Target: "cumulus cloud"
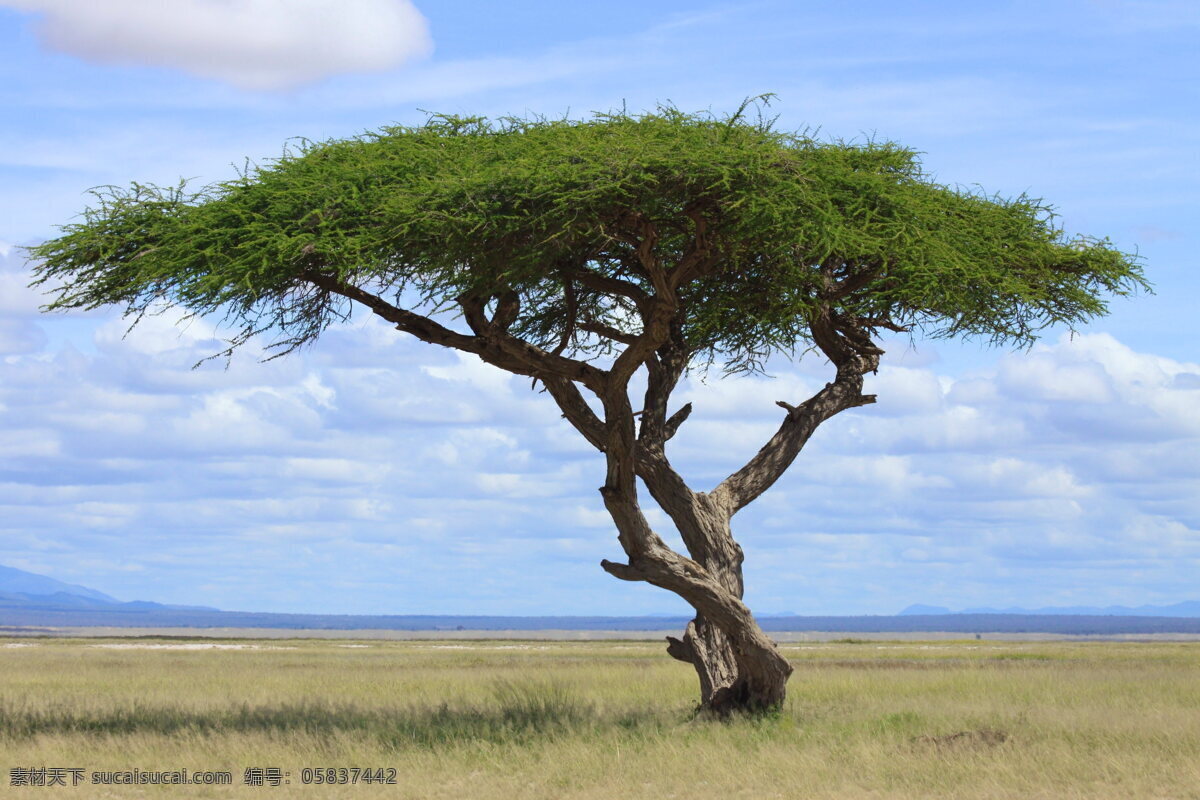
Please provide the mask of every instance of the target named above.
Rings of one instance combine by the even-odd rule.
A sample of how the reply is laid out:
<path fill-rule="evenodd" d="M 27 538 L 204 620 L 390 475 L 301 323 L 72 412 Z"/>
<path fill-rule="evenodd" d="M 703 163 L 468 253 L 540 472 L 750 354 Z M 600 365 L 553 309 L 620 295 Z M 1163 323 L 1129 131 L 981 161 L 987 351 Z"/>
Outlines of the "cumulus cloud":
<path fill-rule="evenodd" d="M 45 45 L 90 61 L 168 67 L 253 90 L 284 89 L 339 74 L 382 71 L 428 54 L 432 48 L 427 22 L 409 0 L 356 0 L 348 3 L 335 0 L 173 0 L 169 2 L 145 2 L 141 0 L 106 0 L 102 2 L 78 2 L 74 0 L 5 0 L 0 5 L 42 14 L 37 34 Z"/>
<path fill-rule="evenodd" d="M 1184 599 L 1193 593 L 1188 575 L 1200 564 L 1200 476 L 1200 423 L 1191 378 L 1198 366 L 1133 350 L 1106 334 L 1088 334 L 1041 345 L 1030 352 L 1007 355 L 990 367 L 952 378 L 923 371 L 884 367 L 869 390 L 879 392 L 879 404 L 827 422 L 788 474 L 737 522 L 746 533 L 748 561 L 765 555 L 773 565 L 791 559 L 821 573 L 834 569 L 871 577 L 857 597 L 901 597 L 963 605 L 963 597 L 991 598 L 975 605 L 1026 605 L 1033 596 L 1052 604 Z M 823 581 L 820 590 L 846 596 L 845 583 Z M 749 440 L 738 449 L 753 453 Z"/>
<path fill-rule="evenodd" d="M 202 319 L 180 326 L 177 314 L 149 318 L 126 337 L 121 319 L 37 315 L 37 295 L 13 291 L 0 310 L 0 534 L 10 564 L 94 586 L 116 596 L 249 609 L 365 612 L 641 613 L 675 608 L 670 597 L 654 590 L 612 584 L 595 563 L 621 555 L 596 491 L 603 479 L 602 458 L 570 429 L 547 396 L 473 358 L 420 344 L 367 316 L 330 329 L 314 348 L 263 364 L 252 351 L 193 370 L 193 363 L 221 348 L 221 330 Z M 918 601 L 955 606 L 1173 602 L 1191 595 L 1200 558 L 1199 365 L 1135 351 L 1109 335 L 1091 334 L 1051 342 L 963 374 L 938 374 L 936 358 L 884 366 L 871 382 L 879 404 L 843 414 L 821 427 L 786 476 L 734 520 L 747 554 L 748 601 L 760 611 L 888 612 Z M 696 489 L 709 489 L 758 450 L 781 421 L 775 399 L 797 403 L 829 379 L 828 364 L 777 365 L 778 379 L 685 378 L 676 399 L 696 409 L 671 444 L 671 457 Z M 12 258 L 0 275 L 18 288 L 30 277 Z M 665 515 L 651 511 L 651 522 L 676 544 Z"/>

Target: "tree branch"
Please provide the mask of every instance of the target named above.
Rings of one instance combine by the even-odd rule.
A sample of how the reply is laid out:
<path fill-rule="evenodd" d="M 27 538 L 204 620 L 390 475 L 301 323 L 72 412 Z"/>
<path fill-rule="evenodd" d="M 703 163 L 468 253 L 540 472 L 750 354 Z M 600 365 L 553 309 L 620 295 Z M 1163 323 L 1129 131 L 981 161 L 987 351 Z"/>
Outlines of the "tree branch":
<path fill-rule="evenodd" d="M 396 325 L 397 329 L 410 334 L 426 342 L 481 355 L 485 345 L 475 337 L 463 335 L 441 325 L 425 316 L 399 308 L 364 290 L 313 270 L 307 270 L 301 273 L 301 277 L 321 289 L 360 303 L 382 318 Z"/>
<path fill-rule="evenodd" d="M 841 411 L 875 402 L 875 395 L 861 395 L 862 376 L 848 376 L 828 384 L 815 395 L 796 407 L 781 400 L 777 404 L 788 411 L 779 429 L 749 462 L 718 485 L 710 494 L 713 501 L 731 516 L 754 500 L 775 483 L 790 466 L 819 425 Z"/>
<path fill-rule="evenodd" d="M 558 405 L 565 419 L 591 444 L 603 453 L 606 449 L 605 426 L 588 405 L 583 396 L 573 382 L 560 376 L 548 376 L 544 381 L 545 386 Z"/>
<path fill-rule="evenodd" d="M 586 321 L 577 324 L 578 329 L 595 334 L 619 343 L 627 345 L 633 345 L 637 340 L 637 336 L 633 334 L 628 334 L 602 323 L 591 321 Z"/>
<path fill-rule="evenodd" d="M 670 275 L 670 285 L 673 291 L 696 278 L 708 273 L 718 260 L 708 236 L 709 223 L 704 214 L 704 204 L 693 204 L 683 212 L 692 221 L 694 228 L 693 240 Z"/>
<path fill-rule="evenodd" d="M 507 290 L 501 294 L 497 301 L 496 311 L 493 315 L 492 323 L 497 329 L 507 332 L 520 313 L 521 303 L 519 294 L 512 290 Z"/>
<path fill-rule="evenodd" d="M 730 516 L 747 505 L 773 485 L 792 463 L 819 425 L 841 411 L 875 402 L 875 396 L 862 394 L 864 375 L 877 369 L 882 351 L 870 338 L 857 318 L 835 312 L 824 302 L 810 322 L 813 339 L 817 346 L 837 367 L 836 379 L 797 407 L 781 400 L 776 403 L 788 412 L 781 426 L 764 447 L 744 466 L 724 480 L 710 495 Z"/>
<path fill-rule="evenodd" d="M 689 401 L 665 421 L 664 428 L 664 439 L 669 440 L 674 437 L 679 428 L 682 424 L 690 415 L 693 409 L 692 405 Z"/>
<path fill-rule="evenodd" d="M 688 356 L 681 329 L 676 321 L 670 325 L 668 340 L 646 359 L 647 379 L 639 437 L 639 442 L 649 448 L 662 448 L 669 436 L 666 431 L 666 415 L 669 399 L 687 365 Z M 676 429 L 683 419 L 676 421 Z"/>
<path fill-rule="evenodd" d="M 564 273 L 562 277 L 565 303 L 567 316 L 563 326 L 562 334 L 559 342 L 552 352 L 553 355 L 557 356 L 564 352 L 570 343 L 578 323 L 578 299 L 573 281 L 570 276 Z"/>
<path fill-rule="evenodd" d="M 614 277 L 602 275 L 593 271 L 582 268 L 566 270 L 566 274 L 580 284 L 603 294 L 618 295 L 633 301 L 640 308 L 649 304 L 652 297 L 636 284 Z"/>
<path fill-rule="evenodd" d="M 677 308 L 675 297 L 655 297 L 649 315 L 643 317 L 645 325 L 643 332 L 636 337 L 615 360 L 607 373 L 615 384 L 625 385 L 637 370 L 665 340 L 669 334 L 670 325 Z"/>
<path fill-rule="evenodd" d="M 821 270 L 824 280 L 824 286 L 820 294 L 823 300 L 842 300 L 868 285 L 872 281 L 883 273 L 882 265 L 870 266 L 857 265 L 860 269 L 854 270 L 850 264 L 832 256 L 821 265 Z M 836 277 L 840 265 L 843 276 L 839 281 Z"/>
<path fill-rule="evenodd" d="M 409 333 L 424 341 L 475 354 L 488 363 L 510 372 L 542 379 L 554 375 L 577 381 L 598 391 L 606 384 L 604 372 L 584 362 L 549 353 L 533 345 L 513 337 L 485 317 L 482 300 L 466 297 L 459 299 L 465 318 L 476 335 L 469 336 L 455 332 L 424 316 L 398 307 L 373 294 L 330 275 L 310 269 L 302 272 L 301 277 L 319 288 L 365 305 L 382 318 L 394 324 L 398 330 Z"/>

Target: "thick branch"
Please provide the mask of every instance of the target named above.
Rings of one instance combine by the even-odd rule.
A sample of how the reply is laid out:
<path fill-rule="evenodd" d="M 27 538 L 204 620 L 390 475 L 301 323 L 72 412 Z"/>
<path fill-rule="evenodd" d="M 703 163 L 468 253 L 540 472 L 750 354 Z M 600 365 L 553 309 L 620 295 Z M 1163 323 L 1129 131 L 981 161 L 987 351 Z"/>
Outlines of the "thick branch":
<path fill-rule="evenodd" d="M 822 422 L 847 409 L 875 402 L 875 396 L 861 394 L 862 375 L 846 375 L 827 385 L 815 395 L 797 406 L 779 402 L 788 412 L 781 426 L 768 442 L 747 464 L 724 480 L 709 496 L 731 516 L 762 494 L 788 469 L 813 433 Z"/>
<path fill-rule="evenodd" d="M 482 297 L 465 294 L 456 299 L 468 325 L 477 336 L 485 338 L 494 332 L 492 321 L 487 318 L 485 312 L 485 302 Z"/>
<path fill-rule="evenodd" d="M 709 498 L 696 495 L 672 467 L 661 450 L 650 450 L 636 441 L 633 445 L 633 469 L 635 474 L 642 479 L 654 499 L 675 524 L 693 558 L 704 559 L 716 544 L 705 539 L 705 521 L 700 519 L 701 514 L 720 514 Z M 609 430 L 591 409 L 574 383 L 561 377 L 551 377 L 545 380 L 546 387 L 563 413 L 563 417 L 591 444 L 602 452 L 607 452 Z M 672 433 L 690 412 L 691 407 L 688 403 L 668 422 Z"/>
<path fill-rule="evenodd" d="M 545 386 L 555 400 L 563 415 L 588 442 L 602 452 L 606 447 L 604 423 L 598 418 L 573 382 L 559 376 L 549 376 L 544 381 Z"/>
<path fill-rule="evenodd" d="M 629 379 L 670 337 L 678 308 L 677 295 L 655 250 L 658 239 L 657 228 L 649 221 L 639 217 L 641 238 L 637 245 L 639 261 L 654 288 L 654 294 L 648 303 L 638 306 L 643 322 L 643 330 L 616 359 L 608 372 L 615 385 L 626 385 Z"/>
<path fill-rule="evenodd" d="M 726 591 L 718 580 L 700 564 L 671 550 L 650 527 L 638 504 L 636 477 L 640 476 L 659 505 L 675 522 L 689 549 L 697 559 L 707 557 L 711 548 L 705 538 L 705 515 L 711 516 L 713 510 L 706 497 L 695 495 L 668 463 L 661 447 L 647 447 L 634 438 L 634 416 L 625 386 L 611 386 L 601 398 L 604 408 L 604 449 L 607 466 L 606 483 L 600 490 L 606 507 L 616 524 L 619 540 L 629 560 L 628 565 L 602 564 L 611 573 L 626 580 L 655 580 L 653 576 L 669 564 L 671 574 L 682 572 Z"/>
<path fill-rule="evenodd" d="M 676 304 L 673 297 L 668 299 L 656 298 L 649 316 L 645 318 L 645 329 L 625 349 L 616 359 L 608 372 L 614 385 L 627 385 L 630 378 L 651 355 L 667 338 L 671 321 L 675 315 Z"/>
<path fill-rule="evenodd" d="M 823 303 L 808 322 L 814 343 L 838 369 L 840 375 L 845 369 L 860 375 L 876 370 L 883 351 L 871 339 L 859 318 L 835 311 L 828 303 Z"/>
<path fill-rule="evenodd" d="M 552 354 L 508 334 L 492 321 L 486 319 L 482 302 L 472 298 L 463 298 L 461 303 L 469 325 L 476 335 L 469 336 L 455 332 L 422 315 L 398 307 L 373 294 L 330 275 L 307 269 L 300 276 L 319 288 L 365 305 L 382 318 L 396 325 L 397 329 L 411 334 L 424 341 L 475 354 L 488 363 L 510 372 L 544 379 L 551 375 L 557 375 L 597 389 L 604 385 L 604 372 L 583 362 Z M 507 305 L 514 301 L 502 299 L 497 314 L 508 315 Z"/>
<path fill-rule="evenodd" d="M 426 342 L 452 348 L 482 356 L 485 346 L 477 337 L 463 335 L 445 327 L 422 315 L 402 309 L 387 302 L 381 298 L 357 287 L 343 282 L 332 276 L 311 270 L 303 272 L 300 276 L 319 288 L 365 305 L 382 318 L 396 325 L 397 329 L 410 334 Z"/>
<path fill-rule="evenodd" d="M 674 524 L 691 558 L 713 569 L 741 563 L 741 551 L 730 535 L 728 528 L 729 512 L 714 501 L 710 495 L 694 492 L 669 462 L 663 450 L 638 447 L 637 472 L 654 500 Z"/>
<path fill-rule="evenodd" d="M 653 223 L 640 214 L 635 214 L 639 230 L 639 238 L 634 240 L 639 263 L 649 278 L 657 296 L 661 296 L 673 294 L 673 288 L 669 286 L 666 274 L 656 250 L 659 236 L 657 228 Z"/>
<path fill-rule="evenodd" d="M 667 410 L 669 399 L 687 365 L 688 354 L 678 322 L 670 325 L 670 335 L 668 341 L 646 359 L 647 379 L 639 437 L 639 441 L 648 448 L 661 449 L 667 439 Z M 676 430 L 684 418 L 679 418 L 675 424 Z"/>
<path fill-rule="evenodd" d="M 841 411 L 875 402 L 875 396 L 862 394 L 864 374 L 877 370 L 883 351 L 874 343 L 857 318 L 834 311 L 824 303 L 810 323 L 814 343 L 837 367 L 837 377 L 815 395 L 796 407 L 780 400 L 779 405 L 789 411 L 783 423 L 768 443 L 744 466 L 725 480 L 710 494 L 731 516 L 763 493 L 786 471 L 819 425 Z"/>

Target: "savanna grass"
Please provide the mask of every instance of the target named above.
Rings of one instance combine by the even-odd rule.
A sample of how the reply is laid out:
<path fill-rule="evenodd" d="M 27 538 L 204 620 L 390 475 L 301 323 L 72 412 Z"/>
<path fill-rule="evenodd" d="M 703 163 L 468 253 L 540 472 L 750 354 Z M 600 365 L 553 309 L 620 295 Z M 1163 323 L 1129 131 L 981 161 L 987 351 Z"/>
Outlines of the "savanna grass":
<path fill-rule="evenodd" d="M 75 797 L 254 797 L 272 791 L 298 797 L 566 797 L 1071 798 L 1200 797 L 1200 646 L 1193 644 L 837 643 L 784 646 L 796 669 L 787 706 L 778 714 L 718 722 L 694 714 L 694 675 L 652 643 L 611 643 L 247 641 L 263 649 L 223 650 L 109 649 L 87 640 L 37 640 L 34 647 L 0 647 L 0 752 L 3 756 L 0 796 L 26 796 L 35 790 L 7 786 L 9 769 L 18 766 L 78 766 L 90 770 L 148 769 L 232 770 L 232 787 L 76 787 Z M 305 786 L 299 782 L 304 767 L 396 767 L 398 785 Z M 277 766 L 292 773 L 287 790 L 240 786 L 243 769 Z"/>

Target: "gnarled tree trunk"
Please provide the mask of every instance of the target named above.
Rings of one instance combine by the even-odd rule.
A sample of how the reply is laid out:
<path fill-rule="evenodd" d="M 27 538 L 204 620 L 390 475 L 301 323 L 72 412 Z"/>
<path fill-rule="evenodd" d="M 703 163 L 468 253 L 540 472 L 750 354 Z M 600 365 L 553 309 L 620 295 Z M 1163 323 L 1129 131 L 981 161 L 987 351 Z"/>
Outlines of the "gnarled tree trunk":
<path fill-rule="evenodd" d="M 873 359 L 857 359 L 839 371 L 838 379 L 798 406 L 780 403 L 788 412 L 779 430 L 754 458 L 709 493 L 693 492 L 668 463 L 662 446 L 690 411 L 687 407 L 656 431 L 652 420 L 666 418 L 654 395 L 665 395 L 668 386 L 657 385 L 652 371 L 635 469 L 659 506 L 670 516 L 683 538 L 690 560 L 671 553 L 678 561 L 672 568 L 670 557 L 659 559 L 674 576 L 670 581 L 655 575 L 663 564 L 639 568 L 631 579 L 645 580 L 676 592 L 698 611 L 681 638 L 668 637 L 668 654 L 695 667 L 700 682 L 701 707 L 724 715 L 736 711 L 762 711 L 780 707 L 792 669 L 743 603 L 743 551 L 732 536 L 730 522 L 735 513 L 763 493 L 785 471 L 821 422 L 848 408 L 872 402 L 874 396 L 862 395 L 862 374 L 878 362 Z M 648 562 L 644 552 L 626 547 L 631 567 Z M 627 577 L 626 570 L 614 570 L 606 561 L 605 568 L 618 577 Z"/>
<path fill-rule="evenodd" d="M 681 638 L 668 637 L 668 654 L 692 665 L 700 680 L 701 708 L 723 714 L 739 711 L 762 711 L 780 707 L 785 699 L 787 681 L 793 669 L 749 614 L 737 620 L 738 629 L 727 632 L 698 607 L 696 617 L 690 622 Z M 744 591 L 742 571 L 743 551 L 732 537 L 728 516 L 705 495 L 695 495 L 692 501 L 695 510 L 684 538 L 692 558 L 704 568 L 730 596 L 740 601 Z M 757 643 L 756 647 L 740 648 L 736 643 L 742 639 Z"/>
<path fill-rule="evenodd" d="M 739 711 L 756 712 L 780 708 L 786 698 L 786 685 L 793 668 L 775 648 L 749 656 L 738 653 L 732 639 L 700 612 L 689 624 L 682 638 L 668 637 L 668 654 L 693 666 L 699 676 L 701 700 L 700 708 L 723 715 Z"/>
<path fill-rule="evenodd" d="M 730 522 L 735 513 L 767 490 L 787 469 L 820 423 L 843 410 L 875 401 L 873 396 L 862 394 L 863 374 L 878 365 L 878 352 L 838 357 L 838 378 L 798 406 L 779 402 L 788 411 L 778 431 L 753 458 L 709 493 L 692 491 L 668 462 L 664 446 L 691 412 L 689 404 L 667 417 L 667 401 L 687 362 L 685 349 L 669 341 L 654 351 L 629 347 L 595 391 L 603 406 L 603 420 L 595 415 L 569 380 L 551 376 L 545 384 L 568 420 L 606 456 L 607 476 L 600 492 L 617 530 L 628 563 L 600 562 L 605 571 L 623 580 L 647 582 L 675 592 L 698 612 L 681 639 L 669 638 L 668 653 L 696 668 L 701 687 L 701 707 L 723 714 L 741 710 L 754 712 L 778 708 L 783 702 L 792 668 L 743 603 L 742 551 L 731 535 Z M 651 528 L 638 503 L 638 477 L 680 531 L 688 556 L 673 551 Z M 643 410 L 634 414 L 627 391 L 631 368 L 644 363 L 649 370 Z M 670 306 L 662 327 L 670 327 Z"/>

